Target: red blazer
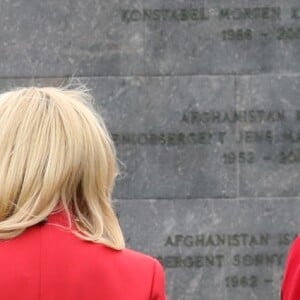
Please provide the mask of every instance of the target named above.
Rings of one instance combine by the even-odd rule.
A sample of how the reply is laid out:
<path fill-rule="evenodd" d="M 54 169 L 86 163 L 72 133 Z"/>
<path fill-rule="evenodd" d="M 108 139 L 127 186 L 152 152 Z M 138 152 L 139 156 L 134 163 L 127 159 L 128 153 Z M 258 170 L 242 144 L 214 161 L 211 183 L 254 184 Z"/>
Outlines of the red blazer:
<path fill-rule="evenodd" d="M 281 290 L 281 300 L 300 300 L 300 237 L 297 237 L 294 241 L 291 246 L 286 260 L 286 264 L 282 283 Z"/>
<path fill-rule="evenodd" d="M 128 249 L 117 251 L 102 245 L 82 240 L 69 231 L 57 226 L 62 225 L 68 225 L 65 212 L 59 212 L 48 217 L 47 222 L 36 225 L 29 228 L 19 236 L 13 239 L 0 241 L 0 299 L 11 300 L 19 299 L 26 300 L 160 300 L 165 300 L 164 272 L 159 262 L 152 257 Z"/>

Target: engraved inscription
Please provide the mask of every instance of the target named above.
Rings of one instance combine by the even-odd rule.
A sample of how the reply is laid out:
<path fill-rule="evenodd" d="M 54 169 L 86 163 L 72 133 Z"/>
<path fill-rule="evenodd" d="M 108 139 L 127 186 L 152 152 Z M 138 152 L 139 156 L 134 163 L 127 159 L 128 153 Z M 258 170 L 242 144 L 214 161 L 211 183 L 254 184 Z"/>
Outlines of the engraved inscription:
<path fill-rule="evenodd" d="M 163 246 L 170 250 L 167 251 L 175 254 L 161 255 L 156 256 L 166 269 L 182 268 L 195 269 L 203 268 L 216 269 L 222 269 L 230 267 L 234 267 L 238 268 L 239 272 L 230 274 L 224 278 L 224 286 L 229 289 L 244 288 L 250 288 L 255 289 L 263 285 L 267 285 L 273 282 L 272 276 L 267 274 L 248 274 L 247 269 L 252 270 L 253 267 L 269 267 L 269 272 L 274 267 L 282 268 L 286 257 L 286 251 L 279 249 L 278 246 L 285 247 L 289 245 L 297 235 L 296 233 L 281 232 L 277 233 L 262 232 L 260 233 L 248 233 L 244 232 L 238 233 L 202 233 L 194 235 L 184 234 L 174 234 L 166 236 Z M 192 253 L 183 255 L 182 253 L 186 253 L 185 248 L 193 251 Z M 173 249 L 178 249 L 180 253 L 174 253 Z M 269 251 L 273 248 L 276 250 Z"/>
<path fill-rule="evenodd" d="M 187 111 L 183 113 L 182 117 L 182 121 L 189 124 L 210 123 L 234 123 L 238 122 L 249 123 L 274 122 L 277 122 L 285 120 L 285 111 L 277 111 L 255 110 L 228 111 L 204 111 L 190 110 L 192 111 Z"/>
<path fill-rule="evenodd" d="M 219 18 L 222 19 L 243 20 L 251 19 L 252 20 L 259 20 L 257 19 L 264 20 L 273 20 L 280 19 L 281 15 L 281 8 L 279 7 L 255 7 L 251 8 L 221 8 L 219 11 Z"/>
<path fill-rule="evenodd" d="M 131 22 L 142 21 L 190 21 L 188 20 L 195 21 L 204 21 L 209 19 L 208 11 L 204 8 L 192 8 L 190 9 L 177 9 L 179 10 L 171 9 L 148 9 L 140 10 L 136 9 L 128 10 L 121 10 L 121 15 L 122 21 L 127 23 Z"/>
<path fill-rule="evenodd" d="M 290 20 L 293 21 L 300 19 L 300 8 L 296 7 L 289 7 L 283 8 L 275 6 L 266 6 L 262 7 L 223 7 L 219 8 L 201 7 L 191 7 L 177 9 L 165 8 L 126 9 L 121 9 L 121 17 L 122 21 L 128 24 L 134 22 L 211 22 L 220 22 L 220 37 L 223 41 L 232 42 L 242 41 L 247 42 L 257 39 L 264 39 L 268 38 L 286 42 L 300 39 L 300 27 L 296 25 L 283 26 L 278 23 L 282 21 L 282 15 L 288 15 Z M 248 20 L 254 22 L 257 20 L 270 23 L 272 21 L 276 21 L 279 26 L 261 26 L 258 30 L 254 24 L 253 28 L 249 27 L 244 27 L 237 28 L 236 26 L 229 28 L 224 28 L 223 21 L 232 21 L 239 22 Z"/>
<path fill-rule="evenodd" d="M 192 247 L 208 247 L 225 246 L 229 247 L 252 246 L 265 246 L 269 244 L 270 237 L 270 233 L 262 233 L 257 235 L 253 234 L 245 233 L 236 233 L 232 234 L 210 234 L 188 235 L 182 235 L 178 234 L 171 236 L 167 237 L 164 245 L 166 246 L 181 247 L 179 246 Z"/>
<path fill-rule="evenodd" d="M 153 133 L 113 133 L 112 136 L 114 141 L 116 145 L 124 144 L 131 145 L 159 145 L 174 146 L 192 144 L 203 144 L 201 145 L 211 144 L 217 142 L 223 144 L 226 132 L 222 131 L 214 132 L 207 131 L 195 132 L 197 131 L 185 133 L 183 132 L 175 132 Z"/>
<path fill-rule="evenodd" d="M 143 132 L 137 133 L 127 132 L 113 133 L 112 136 L 114 141 L 117 146 L 127 145 L 138 146 L 165 146 L 172 147 L 176 146 L 183 147 L 188 145 L 192 145 L 200 147 L 206 147 L 218 145 L 223 145 L 230 139 L 234 141 L 236 145 L 233 150 L 224 152 L 219 158 L 226 165 L 238 163 L 243 164 L 254 164 L 262 161 L 267 162 L 274 162 L 280 164 L 293 164 L 300 163 L 300 147 L 296 148 L 294 147 L 300 143 L 300 130 L 291 129 L 284 125 L 287 122 L 299 122 L 300 118 L 300 111 L 296 110 L 293 114 L 284 110 L 265 110 L 261 109 L 255 110 L 217 111 L 219 110 L 201 111 L 192 109 L 183 111 L 178 122 L 182 130 L 170 132 Z M 252 148 L 240 150 L 236 150 L 238 145 L 253 146 L 252 145 L 263 144 L 267 146 L 280 145 L 285 145 L 284 149 L 277 148 L 268 155 L 263 155 L 257 152 Z M 236 132 L 226 130 L 224 125 L 239 124 L 241 125 Z M 256 129 L 244 129 L 248 124 L 256 125 Z M 280 128 L 275 131 L 272 127 L 273 124 L 280 124 Z M 200 129 L 191 131 L 186 129 L 190 127 Z M 209 128 L 216 125 L 221 125 L 218 129 Z"/>
<path fill-rule="evenodd" d="M 203 7 L 197 8 L 192 8 L 172 9 L 166 8 L 149 8 L 141 10 L 139 9 L 125 9 L 121 10 L 121 15 L 122 21 L 127 23 L 141 21 L 145 22 L 150 21 L 202 21 L 209 20 L 210 18 L 215 16 L 215 11 L 217 11 L 217 16 L 218 20 L 276 20 L 281 18 L 281 7 L 263 7 L 229 8 L 219 8 L 214 9 Z M 292 17 L 297 19 L 299 13 L 297 8 L 292 8 L 291 13 Z"/>

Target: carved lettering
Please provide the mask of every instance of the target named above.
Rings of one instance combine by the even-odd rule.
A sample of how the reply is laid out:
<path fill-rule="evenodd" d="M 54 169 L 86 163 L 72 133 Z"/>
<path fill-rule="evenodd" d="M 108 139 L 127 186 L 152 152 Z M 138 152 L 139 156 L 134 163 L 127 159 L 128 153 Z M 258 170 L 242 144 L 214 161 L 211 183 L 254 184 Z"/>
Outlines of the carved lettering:
<path fill-rule="evenodd" d="M 187 111 L 183 113 L 182 118 L 182 122 L 189 124 L 214 123 L 237 123 L 235 122 L 247 123 L 280 122 L 285 120 L 285 111 L 275 111 L 255 110 L 233 111 L 199 111 L 193 110 L 191 111 Z"/>
<path fill-rule="evenodd" d="M 298 234 L 296 233 L 279 233 L 278 236 L 278 245 L 282 245 L 286 246 L 290 245 L 295 238 L 296 238 Z"/>
<path fill-rule="evenodd" d="M 284 142 L 295 143 L 299 143 L 300 141 L 300 131 L 287 130 L 282 133 L 282 137 Z"/>
<path fill-rule="evenodd" d="M 256 288 L 258 285 L 258 277 L 254 275 L 248 276 L 234 275 L 230 275 L 232 276 L 227 276 L 225 279 L 227 289 L 228 288 L 236 288 L 245 287 Z"/>
<path fill-rule="evenodd" d="M 214 9 L 210 9 L 203 7 L 188 7 L 186 8 L 177 9 L 161 8 L 146 8 L 142 10 L 138 9 L 129 9 L 121 10 L 121 17 L 122 21 L 127 23 L 140 21 L 144 22 L 155 21 L 175 21 L 179 22 L 184 21 L 205 21 L 210 19 L 210 17 L 215 15 L 214 11 L 217 11 L 218 20 L 280 20 L 281 16 L 281 7 L 249 7 L 243 8 L 237 7 Z M 299 16 L 298 8 L 292 8 L 291 13 L 291 17 L 295 19 Z"/>
<path fill-rule="evenodd" d="M 291 8 L 291 15 L 292 19 L 300 19 L 300 8 Z"/>
<path fill-rule="evenodd" d="M 171 256 L 173 255 L 165 256 L 158 256 L 157 259 L 162 263 L 165 268 L 193 268 L 214 267 L 220 268 L 223 266 L 224 260 L 224 255 L 202 255 L 198 254 L 200 255 L 185 256 L 177 255 Z"/>
<path fill-rule="evenodd" d="M 250 131 L 246 130 L 246 131 L 241 130 L 239 133 L 239 138 L 238 142 L 241 143 L 243 142 L 247 144 L 260 143 L 267 143 L 271 144 L 273 142 L 274 138 L 273 136 L 273 132 L 269 130 L 263 131 Z"/>
<path fill-rule="evenodd" d="M 237 254 L 233 256 L 233 260 L 232 264 L 235 266 L 244 266 L 248 267 L 253 266 L 271 266 L 275 265 L 280 266 L 284 263 L 285 254 L 271 253 L 261 253 L 255 254 L 249 253 L 247 254 Z"/>
<path fill-rule="evenodd" d="M 279 40 L 291 40 L 300 39 L 300 27 L 279 27 L 277 30 L 277 34 L 276 38 Z"/>
<path fill-rule="evenodd" d="M 281 151 L 280 154 L 279 162 L 282 164 L 289 164 L 300 163 L 300 149 L 294 149 L 296 150 L 285 151 Z"/>
<path fill-rule="evenodd" d="M 207 145 L 214 143 L 219 143 L 223 144 L 227 132 L 221 131 L 213 132 L 205 131 L 202 132 L 190 132 L 186 133 L 182 132 L 153 133 L 113 133 L 112 137 L 116 145 L 154 145 L 177 146 L 190 144 Z"/>
<path fill-rule="evenodd" d="M 219 12 L 219 19 L 236 20 L 244 20 L 248 19 L 255 20 L 260 19 L 265 20 L 269 19 L 273 20 L 280 19 L 281 14 L 281 10 L 280 7 L 255 7 L 251 8 L 221 8 Z"/>
<path fill-rule="evenodd" d="M 245 29 L 231 29 L 223 30 L 222 32 L 223 40 L 226 41 L 239 41 L 248 40 L 252 40 L 253 34 L 251 29 L 247 28 Z"/>
<path fill-rule="evenodd" d="M 262 246 L 266 246 L 269 244 L 270 236 L 268 233 L 252 234 L 245 233 L 231 234 L 204 234 L 192 235 L 180 235 L 182 234 L 171 235 L 167 237 L 165 242 L 165 246 L 179 247 L 183 246 L 188 247 L 216 247 L 225 246 L 229 247 Z"/>
<path fill-rule="evenodd" d="M 171 9 L 147 9 L 139 10 L 137 9 L 121 10 L 121 15 L 122 21 L 127 23 L 141 21 L 145 22 L 152 21 L 178 21 L 176 22 L 183 21 L 205 21 L 209 19 L 209 15 L 205 8 L 201 7 L 199 8 L 195 8 Z"/>

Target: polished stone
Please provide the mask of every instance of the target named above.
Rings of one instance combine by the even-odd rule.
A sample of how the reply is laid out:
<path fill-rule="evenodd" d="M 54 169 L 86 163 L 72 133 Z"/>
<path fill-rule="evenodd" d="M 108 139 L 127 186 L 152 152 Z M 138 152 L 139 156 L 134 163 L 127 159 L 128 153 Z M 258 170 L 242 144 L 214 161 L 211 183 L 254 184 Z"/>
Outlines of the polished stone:
<path fill-rule="evenodd" d="M 280 0 L 272 1 L 266 0 L 258 2 L 232 0 L 216 1 L 170 0 L 166 1 L 156 0 L 115 0 L 103 2 L 93 0 L 79 1 L 61 0 L 45 0 L 7 1 L 0 2 L 1 43 L 0 48 L 0 73 L 2 77 L 31 77 L 76 76 L 188 75 L 211 74 L 254 74 L 278 72 L 299 72 L 300 64 L 298 59 L 300 40 L 299 27 L 300 11 L 298 1 L 292 0 L 285 1 L 284 6 Z"/>
<path fill-rule="evenodd" d="M 233 300 L 248 299 L 246 300 L 278 299 L 280 283 L 288 245 L 299 231 L 300 225 L 299 217 L 300 209 L 300 203 L 298 199 L 258 200 L 254 198 L 244 200 L 228 199 L 198 199 L 188 200 L 184 199 L 170 200 L 121 200 L 117 202 L 117 207 L 126 238 L 128 247 L 134 248 L 157 257 L 164 265 L 166 272 L 168 294 L 170 299 L 187 300 L 197 300 L 201 299 L 210 300 L 228 299 Z"/>
<path fill-rule="evenodd" d="M 189 75 L 194 74 L 255 74 L 275 72 L 299 72 L 300 66 L 298 58 L 300 41 L 298 21 L 292 11 L 292 7 L 299 7 L 299 1 L 286 1 L 283 6 L 282 1 L 235 1 L 231 0 L 219 1 L 172 1 L 148 0 L 145 7 L 161 9 L 159 21 L 153 19 L 145 21 L 146 30 L 145 39 L 145 69 L 147 74 Z M 165 18 L 162 9 L 169 9 L 176 16 L 171 19 Z"/>
<path fill-rule="evenodd" d="M 0 6 L 0 22 L 1 34 L 0 57 L 0 71 L 1 77 L 29 77 L 86 76 L 132 74 L 143 72 L 144 43 L 144 24 L 132 24 L 129 28 L 124 25 L 120 16 L 121 6 L 133 6 L 141 9 L 142 4 L 134 0 L 121 0 L 102 1 L 88 0 L 84 1 L 56 0 L 48 0 L 42 1 L 34 0 L 18 1 L 1 1 Z"/>
<path fill-rule="evenodd" d="M 197 117 L 201 112 L 234 110 L 236 105 L 234 94 L 234 77 L 204 77 L 159 77 L 101 78 L 89 79 L 88 83 L 97 99 L 98 110 L 102 112 L 117 146 L 118 155 L 121 162 L 125 164 L 117 183 L 115 197 L 120 198 L 137 199 L 146 198 L 166 198 L 170 199 L 183 198 L 227 198 L 236 196 L 237 182 L 236 164 L 224 164 L 223 157 L 224 152 L 234 151 L 233 145 L 235 129 L 235 124 L 227 123 L 221 125 L 213 123 L 199 122 L 199 118 L 193 119 L 194 113 Z"/>
<path fill-rule="evenodd" d="M 238 105 L 241 110 L 257 109 L 272 112 L 281 112 L 281 118 L 277 119 L 276 117 L 261 122 L 245 123 L 240 123 L 238 132 L 247 132 L 253 136 L 256 132 L 257 137 L 245 139 L 240 145 L 240 150 L 246 152 L 253 152 L 255 156 L 255 162 L 250 164 L 240 164 L 240 196 L 253 197 L 295 197 L 300 195 L 299 175 L 300 165 L 300 154 L 299 150 L 300 140 L 300 120 L 299 116 L 300 106 L 299 102 L 300 96 L 300 77 L 296 75 L 289 76 L 285 75 L 262 75 L 258 76 L 246 76 L 239 80 L 240 97 L 238 100 Z M 266 138 L 267 132 L 269 132 L 269 138 Z"/>

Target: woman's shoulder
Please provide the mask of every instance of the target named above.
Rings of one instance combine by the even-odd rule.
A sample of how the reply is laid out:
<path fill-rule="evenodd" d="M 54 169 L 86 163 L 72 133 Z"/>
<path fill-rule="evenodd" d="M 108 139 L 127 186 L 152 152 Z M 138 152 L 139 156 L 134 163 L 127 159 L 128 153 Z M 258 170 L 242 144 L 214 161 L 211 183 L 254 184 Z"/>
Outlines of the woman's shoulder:
<path fill-rule="evenodd" d="M 148 266 L 148 267 L 153 268 L 160 267 L 160 262 L 153 256 L 130 248 L 126 248 L 119 250 L 115 250 L 106 246 L 101 245 L 100 248 L 104 249 L 106 250 L 102 250 L 107 253 L 107 255 L 113 256 L 115 260 L 121 260 L 126 261 L 126 263 L 132 262 L 131 263 L 139 264 L 144 267 L 144 268 Z"/>
<path fill-rule="evenodd" d="M 124 268 L 125 270 L 129 268 L 136 273 L 142 272 L 143 274 L 147 273 L 152 276 L 157 275 L 155 276 L 164 277 L 164 271 L 162 266 L 158 259 L 151 255 L 135 250 L 129 248 L 125 248 L 121 250 L 115 250 L 105 246 L 99 244 L 98 248 L 103 250 L 99 251 L 98 259 L 101 260 L 101 257 L 106 256 L 110 262 L 111 263 L 117 265 L 120 269 Z"/>
<path fill-rule="evenodd" d="M 125 274 L 131 273 L 130 277 L 134 278 L 139 277 L 139 280 L 144 282 L 140 284 L 150 284 L 152 287 L 145 286 L 145 288 L 151 289 L 151 296 L 155 299 L 166 299 L 165 292 L 165 274 L 162 266 L 160 262 L 154 257 L 150 255 L 130 249 L 126 248 L 119 252 L 122 261 L 119 265 L 125 270 L 131 270 Z"/>
<path fill-rule="evenodd" d="M 145 262 L 153 263 L 156 259 L 152 256 L 149 254 L 144 253 L 130 248 L 125 248 L 121 250 L 120 251 L 121 255 L 123 255 L 130 259 L 130 258 L 138 260 L 147 261 Z"/>

